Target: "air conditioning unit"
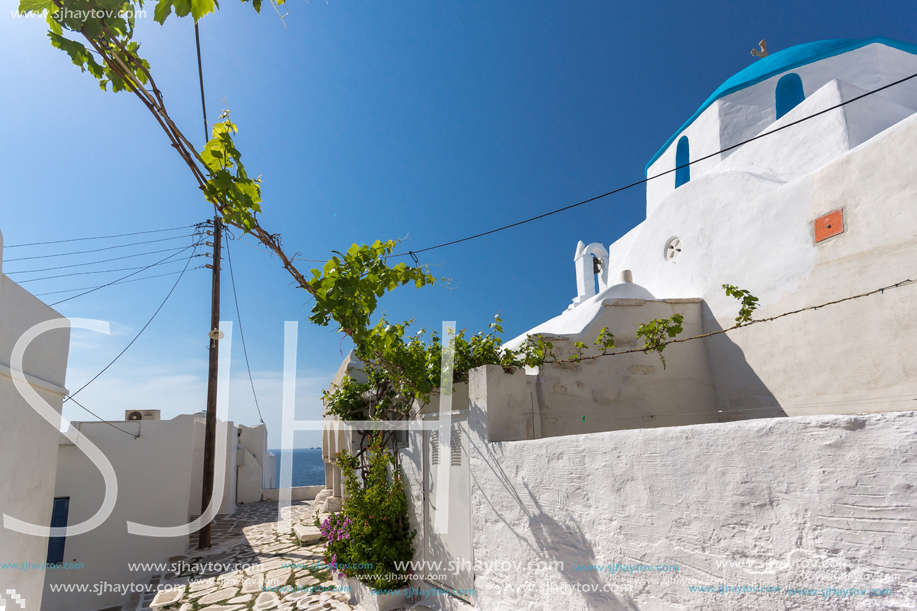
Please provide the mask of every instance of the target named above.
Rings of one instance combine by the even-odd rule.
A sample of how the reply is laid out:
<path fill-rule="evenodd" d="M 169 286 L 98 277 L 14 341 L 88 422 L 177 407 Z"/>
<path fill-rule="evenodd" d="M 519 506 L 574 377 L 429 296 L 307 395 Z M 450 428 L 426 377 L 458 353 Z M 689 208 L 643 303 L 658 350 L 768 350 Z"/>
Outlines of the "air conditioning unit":
<path fill-rule="evenodd" d="M 125 415 L 125 420 L 129 421 L 148 420 L 160 420 L 160 410 L 126 410 Z"/>

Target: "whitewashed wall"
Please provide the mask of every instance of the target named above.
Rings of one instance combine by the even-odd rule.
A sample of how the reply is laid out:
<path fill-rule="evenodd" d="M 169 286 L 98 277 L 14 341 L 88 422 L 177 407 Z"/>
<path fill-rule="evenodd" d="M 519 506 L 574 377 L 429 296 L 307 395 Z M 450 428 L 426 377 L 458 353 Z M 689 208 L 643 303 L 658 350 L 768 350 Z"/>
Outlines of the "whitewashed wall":
<path fill-rule="evenodd" d="M 917 71 L 917 56 L 879 43 L 874 43 L 858 49 L 783 72 L 768 79 L 719 99 L 705 110 L 682 134 L 689 138 L 691 161 L 748 139 L 760 133 L 776 120 L 775 97 L 776 85 L 781 77 L 791 72 L 800 75 L 807 98 L 831 81 L 837 79 L 845 81 L 865 90 L 872 90 L 910 75 Z M 647 183 L 647 215 L 651 214 L 662 200 L 674 191 L 675 177 L 673 173 Z M 910 81 L 880 93 L 883 97 L 898 105 L 917 111 L 917 83 Z M 647 170 L 647 176 L 655 176 L 675 167 L 676 138 Z M 734 149 L 703 162 L 691 166 L 691 179 L 696 179 L 739 150 Z"/>
<path fill-rule="evenodd" d="M 917 486 L 917 414 L 910 412 L 856 416 L 812 416 L 578 435 L 539 440 L 495 443 L 487 441 L 487 400 L 485 367 L 471 373 L 471 469 L 476 605 L 481 611 L 578 610 L 849 609 L 913 608 L 917 603 L 917 594 L 907 582 L 917 580 L 917 515 Z M 889 597 L 789 595 L 786 588 L 892 589 Z M 593 572 L 576 570 L 576 565 L 678 565 L 678 572 Z M 690 591 L 690 586 L 779 587 L 781 592 L 722 594 Z"/>
<path fill-rule="evenodd" d="M 111 515 L 100 527 L 88 533 L 66 538 L 64 562 L 82 563 L 83 569 L 49 571 L 46 584 L 90 584 L 90 588 L 101 582 L 116 584 L 147 583 L 151 571 L 131 571 L 128 562 L 166 562 L 170 558 L 184 553 L 189 537 L 155 538 L 132 535 L 127 532 L 126 520 L 156 526 L 179 526 L 188 522 L 189 493 L 192 483 L 191 461 L 194 433 L 194 415 L 182 415 L 171 420 L 118 422 L 117 426 L 132 434 L 141 433 L 136 439 L 101 422 L 74 423 L 82 434 L 100 448 L 114 467 L 118 485 L 117 502 Z M 105 493 L 103 478 L 88 458 L 65 438 L 61 437 L 57 468 L 57 481 L 53 496 L 70 498 L 69 525 L 81 522 L 94 515 L 100 506 Z M 99 595 L 91 591 L 84 593 L 54 593 L 46 586 L 43 610 L 91 611 L 123 602 L 123 594 L 112 592 Z"/>
<path fill-rule="evenodd" d="M 200 515 L 203 477 L 203 462 L 205 438 L 205 417 L 200 414 L 194 414 L 194 435 L 192 465 L 193 476 L 190 482 L 190 504 L 188 510 L 190 514 L 195 516 Z M 236 452 L 238 445 L 237 429 L 231 420 L 226 425 L 226 435 L 227 453 L 225 457 L 225 476 L 222 500 L 218 514 L 223 515 L 231 515 L 236 509 L 235 501 L 237 494 L 237 483 Z M 219 432 L 221 423 L 217 423 L 217 435 Z"/>
<path fill-rule="evenodd" d="M 273 488 L 271 484 L 275 478 L 276 464 L 269 460 L 271 455 L 267 448 L 268 433 L 265 424 L 252 427 L 240 425 L 236 429 L 241 432 L 238 438 L 238 452 L 243 455 L 237 462 L 237 480 L 236 485 L 237 491 L 236 502 L 241 503 L 257 502 L 262 499 L 262 488 Z M 274 471 L 266 472 L 269 467 L 274 467 Z"/>
<path fill-rule="evenodd" d="M 61 316 L 2 273 L 2 252 L 3 238 L 0 234 L 0 513 L 37 524 L 50 525 L 53 497 L 59 433 L 33 410 L 14 387 L 9 368 L 11 350 L 23 332 L 40 322 Z M 59 413 L 62 405 L 70 334 L 66 328 L 45 333 L 34 340 L 25 355 L 23 368 L 37 393 Z M 47 538 L 28 536 L 0 527 L 0 563 L 43 563 L 47 560 L 48 544 Z M 0 568 L 0 591 L 5 597 L 7 589 L 12 589 L 22 596 L 32 610 L 40 607 L 45 571 Z"/>
<path fill-rule="evenodd" d="M 739 285 L 760 298 L 759 319 L 875 289 L 912 277 L 917 259 L 917 168 L 912 159 L 917 140 L 917 116 L 912 115 L 807 175 L 785 184 L 743 172 L 711 172 L 672 192 L 647 219 L 609 249 L 610 275 L 631 269 L 635 280 L 659 298 L 703 298 L 705 332 L 731 326 L 740 306 L 720 288 L 723 283 Z M 908 286 L 879 295 L 748 328 L 706 341 L 716 390 L 717 410 L 783 409 L 791 415 L 909 409 L 911 399 L 917 395 L 917 370 L 912 364 L 917 323 L 911 313 L 916 287 Z M 813 238 L 813 223 L 818 217 L 843 207 L 847 232 L 816 245 Z M 681 236 L 684 250 L 675 262 L 664 259 L 664 245 L 671 236 Z M 779 159 L 784 153 L 782 146 L 768 147 L 768 139 L 760 140 L 759 158 Z M 817 144 L 824 134 L 816 128 L 801 140 Z"/>

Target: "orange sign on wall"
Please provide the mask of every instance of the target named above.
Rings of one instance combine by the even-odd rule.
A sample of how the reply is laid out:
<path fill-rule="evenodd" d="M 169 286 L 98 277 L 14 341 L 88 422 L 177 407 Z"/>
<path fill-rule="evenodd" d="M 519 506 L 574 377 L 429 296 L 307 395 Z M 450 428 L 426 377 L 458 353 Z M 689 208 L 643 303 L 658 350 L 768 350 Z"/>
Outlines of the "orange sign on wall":
<path fill-rule="evenodd" d="M 837 210 L 815 220 L 814 225 L 815 244 L 827 239 L 843 233 L 845 229 L 844 225 L 843 210 Z"/>

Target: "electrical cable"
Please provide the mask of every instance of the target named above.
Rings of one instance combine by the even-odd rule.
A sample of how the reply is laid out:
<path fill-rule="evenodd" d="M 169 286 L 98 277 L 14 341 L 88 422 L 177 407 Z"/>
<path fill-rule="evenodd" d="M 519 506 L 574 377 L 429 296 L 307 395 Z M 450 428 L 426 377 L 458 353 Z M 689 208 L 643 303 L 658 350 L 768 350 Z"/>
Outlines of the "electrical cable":
<path fill-rule="evenodd" d="M 82 296 L 124 280 L 156 265 L 160 264 L 185 251 L 190 248 L 194 248 L 195 252 L 197 247 L 203 239 L 203 238 L 191 246 L 186 247 L 175 253 L 166 257 L 155 263 L 104 285 L 102 285 L 96 288 L 49 305 L 53 307 L 59 304 Z M 193 253 L 192 256 L 188 258 L 188 263 L 190 263 L 190 259 L 193 258 Z"/>
<path fill-rule="evenodd" d="M 867 92 L 798 120 L 789 123 L 773 130 L 765 132 L 741 142 L 674 168 L 615 189 L 579 202 L 552 211 L 481 233 L 429 247 L 391 255 L 389 257 L 409 256 L 461 243 L 502 231 L 572 209 L 649 182 L 683 168 L 706 160 L 754 141 L 779 132 L 871 95 L 913 79 L 917 77 L 916 73 L 886 85 Z"/>
<path fill-rule="evenodd" d="M 234 239 L 229 231 L 225 231 L 227 236 L 226 245 L 227 256 L 235 305 L 244 355 L 256 406 L 261 422 L 264 424 L 263 416 L 261 412 L 260 407 L 255 390 L 254 384 L 248 357 L 243 328 L 234 279 L 229 243 L 231 239 Z"/>
<path fill-rule="evenodd" d="M 122 234 L 101 236 L 77 238 L 62 240 L 10 245 L 4 245 L 4 248 L 15 248 L 41 245 L 45 245 L 65 243 L 80 241 L 115 238 L 132 236 L 145 234 L 165 232 L 198 227 L 199 223 L 194 225 L 179 227 L 164 229 L 153 230 Z"/>
<path fill-rule="evenodd" d="M 137 439 L 141 436 L 139 434 L 135 435 L 125 430 L 102 418 L 87 408 L 79 402 L 74 399 L 70 399 L 76 404 L 87 412 L 96 417 L 99 421 L 103 422 L 116 429 Z"/>
<path fill-rule="evenodd" d="M 176 271 L 130 280 L 126 280 L 106 286 L 112 286 L 157 278 L 174 275 L 182 273 L 181 271 Z M 96 286 L 94 287 L 85 287 L 40 293 L 35 293 L 34 296 L 38 297 L 47 295 L 64 293 L 97 288 L 104 288 L 101 286 Z M 204 269 L 204 266 L 199 266 L 194 268 L 191 268 L 187 271 L 192 271 L 200 269 Z M 174 261 L 178 263 L 182 261 Z"/>
<path fill-rule="evenodd" d="M 23 257 L 5 260 L 6 263 L 27 260 L 50 258 L 65 256 L 85 254 L 98 252 L 140 245 L 182 239 L 188 237 L 194 234 L 186 235 L 147 241 L 131 243 L 84 251 L 78 251 L 37 256 Z"/>
<path fill-rule="evenodd" d="M 114 359 L 92 378 L 77 390 L 66 397 L 63 402 L 70 400 L 77 394 L 83 390 L 98 378 L 106 371 L 134 344 L 153 321 L 169 299 L 178 285 L 188 267 L 193 256 L 193 253 L 187 260 L 184 268 L 179 276 L 166 296 L 150 318 L 137 334 Z M 203 238 L 190 247 L 196 250 Z"/>
<path fill-rule="evenodd" d="M 60 266 L 49 268 L 45 268 L 33 270 L 21 270 L 17 272 L 8 272 L 11 273 L 34 273 L 48 271 L 52 271 L 60 269 L 66 269 L 91 265 L 96 265 L 102 263 L 121 260 L 131 258 L 153 254 L 157 254 L 165 252 L 180 251 L 186 250 L 190 247 L 178 247 L 180 248 L 165 249 L 140 253 L 109 259 L 83 263 Z"/>
<path fill-rule="evenodd" d="M 139 266 L 138 267 L 110 269 L 104 270 L 98 270 L 55 275 L 55 276 L 36 278 L 31 278 L 23 280 L 17 280 L 17 284 L 22 284 L 35 281 L 40 281 L 52 279 L 71 277 L 76 276 L 125 271 L 130 271 L 140 269 L 146 269 L 145 267 Z M 180 263 L 182 260 L 175 260 L 160 264 L 155 264 L 153 267 L 160 265 L 168 265 L 174 263 Z M 27 272 L 11 272 L 6 275 L 18 274 Z M 203 254 L 196 254 L 197 258 Z"/>

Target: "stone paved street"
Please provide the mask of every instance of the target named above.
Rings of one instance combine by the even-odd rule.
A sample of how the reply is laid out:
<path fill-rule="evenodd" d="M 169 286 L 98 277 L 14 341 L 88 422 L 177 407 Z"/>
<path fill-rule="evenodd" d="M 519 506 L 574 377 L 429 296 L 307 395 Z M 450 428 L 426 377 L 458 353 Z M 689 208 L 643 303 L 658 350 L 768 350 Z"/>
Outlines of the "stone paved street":
<path fill-rule="evenodd" d="M 214 522 L 212 539 L 213 547 L 205 551 L 190 550 L 188 555 L 170 558 L 171 565 L 179 570 L 153 576 L 150 581 L 152 592 L 136 595 L 123 607 L 123 611 L 255 611 L 300 609 L 310 611 L 331 610 L 348 611 L 355 608 L 348 603 L 349 595 L 335 590 L 330 574 L 322 564 L 322 543 L 301 545 L 291 528 L 298 523 L 312 525 L 314 513 L 312 504 L 307 501 L 294 501 L 289 528 L 283 532 L 277 532 L 277 502 L 263 502 L 241 505 L 232 516 L 219 516 Z M 172 587 L 159 592 L 155 591 L 159 585 Z M 192 545 L 196 540 L 196 535 L 192 535 Z"/>

